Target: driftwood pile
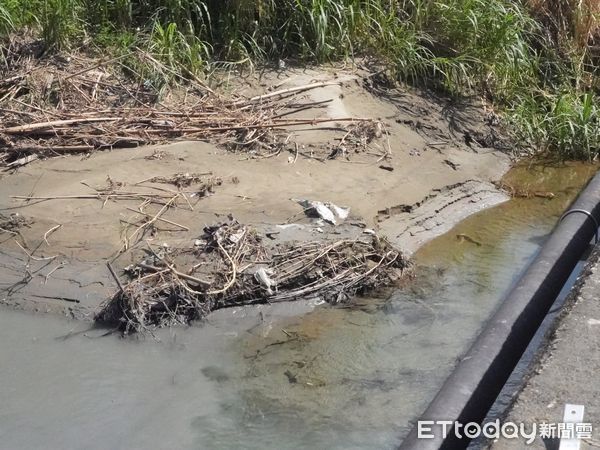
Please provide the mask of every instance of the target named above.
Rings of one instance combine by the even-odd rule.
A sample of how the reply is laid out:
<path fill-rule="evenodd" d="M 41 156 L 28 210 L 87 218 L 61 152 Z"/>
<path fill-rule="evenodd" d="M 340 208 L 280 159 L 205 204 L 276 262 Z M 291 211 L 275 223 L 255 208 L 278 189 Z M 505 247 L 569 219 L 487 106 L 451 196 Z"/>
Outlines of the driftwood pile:
<path fill-rule="evenodd" d="M 114 58 L 104 61 L 81 54 L 38 56 L 33 43 L 29 43 L 30 47 L 14 45 L 3 48 L 5 65 L 0 66 L 0 167 L 11 168 L 19 167 L 41 157 L 90 152 L 94 150 L 162 143 L 176 139 L 215 141 L 237 149 L 250 149 L 265 154 L 274 154 L 286 149 L 292 151 L 294 147 L 286 128 L 302 125 L 335 124 L 346 134 L 334 149 L 333 156 L 345 153 L 348 145 L 359 145 L 381 135 L 381 124 L 372 120 L 349 117 L 305 119 L 289 118 L 292 113 L 325 107 L 328 101 L 313 102 L 297 97 L 299 93 L 334 83 L 317 83 L 280 90 L 250 98 L 225 98 L 215 93 L 196 77 L 183 78 L 179 76 L 180 85 L 166 94 L 141 77 L 127 76 L 123 58 Z M 151 67 L 154 72 L 168 76 L 170 69 L 142 50 L 135 56 Z"/>
<path fill-rule="evenodd" d="M 125 269 L 131 281 L 126 284 L 120 283 L 119 290 L 97 316 L 97 321 L 119 323 L 125 333 L 156 327 L 184 324 L 203 317 L 213 310 L 232 306 L 289 301 L 301 298 L 321 298 L 331 303 L 343 302 L 350 296 L 390 283 L 400 278 L 407 264 L 401 253 L 384 240 L 371 236 L 366 240 L 342 240 L 330 243 L 312 242 L 281 244 L 273 248 L 266 248 L 256 230 L 234 221 L 206 228 L 204 236 L 196 241 L 193 249 L 150 248 L 146 259 Z"/>

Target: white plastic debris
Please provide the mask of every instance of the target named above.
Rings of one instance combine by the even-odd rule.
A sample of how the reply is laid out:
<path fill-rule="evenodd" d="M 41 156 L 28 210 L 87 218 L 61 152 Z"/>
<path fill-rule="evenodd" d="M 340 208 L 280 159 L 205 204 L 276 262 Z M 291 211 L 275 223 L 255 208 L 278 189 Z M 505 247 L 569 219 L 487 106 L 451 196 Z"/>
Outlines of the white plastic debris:
<path fill-rule="evenodd" d="M 331 209 L 341 220 L 345 220 L 348 216 L 350 212 L 350 208 L 343 208 L 331 203 L 326 203 L 325 205 Z"/>
<path fill-rule="evenodd" d="M 338 219 L 345 220 L 348 216 L 351 208 L 343 208 L 329 202 L 325 203 L 319 201 L 315 201 L 302 199 L 300 200 L 294 200 L 304 207 L 307 212 L 312 212 L 318 217 L 331 224 L 336 225 L 337 223 L 336 216 Z"/>
<path fill-rule="evenodd" d="M 305 228 L 304 225 L 295 223 L 290 223 L 292 224 L 277 224 L 276 227 L 285 230 L 285 229 L 294 228 Z"/>
<path fill-rule="evenodd" d="M 336 224 L 335 214 L 324 204 L 322 202 L 314 201 L 310 203 L 313 209 L 316 211 L 317 215 L 327 222 L 328 222 L 334 225 Z"/>
<path fill-rule="evenodd" d="M 236 244 L 241 240 L 245 233 L 245 229 L 242 229 L 237 232 L 237 233 L 232 234 L 227 238 L 229 239 L 231 243 Z"/>
<path fill-rule="evenodd" d="M 365 228 L 363 231 L 364 234 L 374 235 L 376 234 L 374 230 L 373 229 Z"/>
<path fill-rule="evenodd" d="M 259 282 L 264 289 L 266 289 L 268 295 L 272 295 L 273 293 L 272 287 L 276 287 L 276 282 L 270 277 L 274 275 L 274 271 L 271 269 L 266 269 L 262 267 L 256 270 L 254 274 L 255 279 Z"/>

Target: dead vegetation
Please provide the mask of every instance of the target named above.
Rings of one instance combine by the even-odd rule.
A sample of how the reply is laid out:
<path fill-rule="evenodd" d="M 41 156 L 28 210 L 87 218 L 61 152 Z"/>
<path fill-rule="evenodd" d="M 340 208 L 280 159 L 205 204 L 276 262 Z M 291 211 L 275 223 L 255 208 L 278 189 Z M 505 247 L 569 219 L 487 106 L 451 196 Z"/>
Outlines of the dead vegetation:
<path fill-rule="evenodd" d="M 126 75 L 119 58 L 101 60 L 83 52 L 43 55 L 32 40 L 21 43 L 13 38 L 2 50 L 4 66 L 0 67 L 0 168 L 14 169 L 41 158 L 74 154 L 86 154 L 99 150 L 162 143 L 174 140 L 208 140 L 257 158 L 268 158 L 288 151 L 290 164 L 302 157 L 322 160 L 343 157 L 349 159 L 353 152 L 367 152 L 382 160 L 390 155 L 384 144 L 374 153 L 369 150 L 371 143 L 387 134 L 382 123 L 367 118 L 329 117 L 323 112 L 331 100 L 313 101 L 303 93 L 338 82 L 315 82 L 285 89 L 280 86 L 269 92 L 249 98 L 219 95 L 194 76 L 183 79 L 159 92 L 143 77 Z M 210 173 L 180 173 L 124 182 L 108 178 L 104 186 L 93 186 L 81 181 L 90 191 L 57 195 L 24 195 L 11 197 L 25 203 L 57 200 L 119 202 L 130 214 L 120 216 L 122 244 L 115 257 L 127 252 L 134 262 L 143 250 L 148 253 L 140 261 L 126 268 L 127 282 L 121 280 L 122 274 L 107 264 L 120 289 L 96 317 L 98 321 L 118 322 L 124 332 L 143 331 L 155 326 L 168 326 L 202 318 L 211 311 L 223 307 L 318 297 L 332 303 L 344 302 L 349 296 L 390 283 L 400 278 L 407 264 L 400 252 L 375 236 L 359 240 L 320 241 L 266 246 L 255 229 L 232 220 L 210 228 L 188 248 L 152 247 L 150 243 L 159 231 L 189 232 L 190 228 L 167 218 L 174 207 L 194 211 L 195 204 L 223 183 L 223 179 Z M 339 137 L 317 155 L 294 142 L 295 130 L 319 125 L 339 131 Z M 140 57 L 158 73 L 168 72 L 170 68 L 140 50 Z M 14 218 L 0 218 L 7 229 L 0 229 L 16 236 Z M 18 246 L 32 259 L 35 251 L 15 240 Z M 164 152 L 157 151 L 147 158 L 159 160 L 169 156 Z M 311 118 L 298 118 L 298 112 L 312 111 Z M 230 182 L 239 183 L 236 176 Z"/>
<path fill-rule="evenodd" d="M 597 44 L 600 25 L 599 19 L 600 9 L 600 1 L 596 0 L 529 0 L 528 5 L 538 17 L 553 41 L 561 46 L 566 46 L 570 40 L 580 50 L 588 50 L 596 56 L 600 56 Z"/>
<path fill-rule="evenodd" d="M 339 146 L 345 156 L 348 148 L 363 147 L 375 137 L 381 137 L 381 124 L 369 119 L 351 117 L 299 119 L 288 117 L 295 112 L 322 109 L 329 101 L 312 102 L 303 100 L 298 94 L 333 83 L 316 83 L 271 92 L 250 98 L 224 97 L 214 92 L 197 78 L 183 79 L 181 84 L 158 92 L 148 80 L 125 76 L 119 57 L 103 61 L 82 53 L 42 56 L 37 53 L 34 41 L 20 45 L 16 39 L 3 49 L 5 66 L 0 68 L 0 167 L 16 168 L 42 157 L 91 152 L 95 150 L 163 143 L 177 139 L 192 140 L 209 140 L 226 145 L 233 150 L 251 151 L 261 155 L 273 155 L 285 150 L 298 154 L 287 128 L 326 123 L 347 131 Z M 135 57 L 141 58 L 158 73 L 167 73 L 169 68 L 141 50 Z"/>
<path fill-rule="evenodd" d="M 119 280 L 119 290 L 98 315 L 97 321 L 119 323 L 124 332 L 143 331 L 150 327 L 180 324 L 204 317 L 211 311 L 219 308 L 260 303 L 271 303 L 318 297 L 330 303 L 344 302 L 349 296 L 391 283 L 401 277 L 408 264 L 401 254 L 386 241 L 373 236 L 365 240 L 341 240 L 329 243 L 313 242 L 282 244 L 270 249 L 264 245 L 261 237 L 253 228 L 233 221 L 206 228 L 204 235 L 196 241 L 193 248 L 148 247 L 147 258 L 125 269 L 130 281 L 126 285 Z"/>
<path fill-rule="evenodd" d="M 351 296 L 391 283 L 401 278 L 408 263 L 388 242 L 372 235 L 359 239 L 344 239 L 332 242 L 326 240 L 265 245 L 262 238 L 254 229 L 233 220 L 211 227 L 205 227 L 203 236 L 191 240 L 188 247 L 155 246 L 151 244 L 159 231 L 188 233 L 191 229 L 168 218 L 169 212 L 177 208 L 194 211 L 196 204 L 222 184 L 224 179 L 207 173 L 176 173 L 170 176 L 151 177 L 139 181 L 129 180 L 125 182 L 108 177 L 103 185 L 98 186 L 82 181 L 90 193 L 47 196 L 39 195 L 11 196 L 24 202 L 63 200 L 97 200 L 104 205 L 108 202 L 119 203 L 131 213 L 130 217 L 121 216 L 122 230 L 122 244 L 115 257 L 128 253 L 127 258 L 136 262 L 141 253 L 146 253 L 138 262 L 123 269 L 128 279 L 126 283 L 109 262 L 108 267 L 120 289 L 95 318 L 102 322 L 117 322 L 124 333 L 147 331 L 153 328 L 187 323 L 202 318 L 215 309 L 234 306 L 287 301 L 318 297 L 330 303 L 343 302 Z M 14 240 L 29 258 L 39 258 L 23 244 Z M 340 217 L 346 215 L 348 211 L 333 205 Z M 11 217 L 5 222 L 11 226 L 18 219 Z M 56 230 L 60 224 L 48 230 L 47 235 Z M 237 183 L 235 176 L 228 182 Z M 128 206 L 137 201 L 137 207 Z"/>

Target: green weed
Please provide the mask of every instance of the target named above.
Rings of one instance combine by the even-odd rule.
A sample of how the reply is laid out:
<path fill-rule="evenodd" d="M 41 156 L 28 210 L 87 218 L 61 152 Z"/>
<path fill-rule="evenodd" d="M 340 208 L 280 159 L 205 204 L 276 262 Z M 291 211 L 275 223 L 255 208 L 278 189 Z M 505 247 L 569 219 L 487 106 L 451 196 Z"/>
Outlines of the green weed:
<path fill-rule="evenodd" d="M 10 12 L 6 6 L 0 4 L 0 34 L 6 34 L 14 29 L 14 24 Z"/>
<path fill-rule="evenodd" d="M 510 117 L 515 125 L 520 138 L 525 139 L 533 146 L 562 159 L 580 159 L 592 161 L 596 158 L 600 149 L 600 112 L 598 108 L 599 97 L 590 92 L 580 93 L 564 92 L 556 94 L 540 93 L 536 95 L 527 95 L 522 98 L 520 103 L 512 110 Z"/>
<path fill-rule="evenodd" d="M 79 0 L 44 0 L 41 13 L 39 19 L 43 38 L 49 48 L 54 48 L 59 49 L 68 48 L 73 41 L 84 34 L 84 23 L 82 19 L 83 6 Z"/>

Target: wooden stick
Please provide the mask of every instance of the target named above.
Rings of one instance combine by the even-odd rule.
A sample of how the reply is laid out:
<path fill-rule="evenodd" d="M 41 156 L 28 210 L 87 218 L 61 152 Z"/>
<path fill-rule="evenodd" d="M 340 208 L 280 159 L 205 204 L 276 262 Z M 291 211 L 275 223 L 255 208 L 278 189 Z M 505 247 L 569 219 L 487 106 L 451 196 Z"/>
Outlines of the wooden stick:
<path fill-rule="evenodd" d="M 250 102 L 256 102 L 271 98 L 273 97 L 291 93 L 295 93 L 314 89 L 327 86 L 334 85 L 340 85 L 342 82 L 320 82 L 279 90 L 274 92 L 253 97 L 247 100 L 238 101 L 233 104 L 238 105 L 244 104 Z"/>
<path fill-rule="evenodd" d="M 115 121 L 122 120 L 122 117 L 101 117 L 99 118 L 88 118 L 72 119 L 60 120 L 16 126 L 2 129 L 0 129 L 0 132 L 8 134 L 18 134 L 60 126 L 70 125 L 82 123 L 91 123 Z"/>
<path fill-rule="evenodd" d="M 50 257 L 35 257 L 26 250 L 19 242 L 15 240 L 15 243 L 26 253 L 29 258 L 34 260 L 37 261 L 46 261 L 53 260 L 59 256 L 57 255 Z"/>
<path fill-rule="evenodd" d="M 163 133 L 168 134 L 178 133 L 185 134 L 207 133 L 228 131 L 252 129 L 262 129 L 282 127 L 286 126 L 311 125 L 322 123 L 339 122 L 369 122 L 374 120 L 370 118 L 363 118 L 346 117 L 342 118 L 333 118 L 307 119 L 287 120 L 275 123 L 227 126 L 226 127 L 188 128 L 156 129 L 146 129 L 145 132 L 153 134 L 159 134 Z M 125 132 L 134 132 L 137 130 L 131 129 L 126 129 Z"/>
<path fill-rule="evenodd" d="M 47 282 L 50 276 L 56 271 L 64 267 L 64 262 L 61 262 L 54 268 L 45 275 L 44 285 L 45 284 L 47 284 Z"/>
<path fill-rule="evenodd" d="M 44 235 L 43 239 L 48 246 L 50 246 L 50 245 L 47 240 L 47 237 L 52 233 L 61 227 L 62 227 L 62 224 L 59 224 L 52 228 L 47 231 Z"/>
<path fill-rule="evenodd" d="M 102 197 L 132 200 L 141 199 L 145 199 L 149 197 L 158 198 L 169 198 L 172 196 L 163 195 L 159 194 L 145 193 L 102 193 L 100 192 L 96 194 L 92 194 L 52 196 L 11 196 L 9 198 L 27 200 L 49 200 L 72 199 L 102 199 Z"/>
<path fill-rule="evenodd" d="M 313 109 L 317 106 L 325 104 L 333 101 L 333 99 L 329 99 L 323 101 L 304 104 L 298 107 L 287 107 L 291 109 L 290 110 L 276 115 L 271 118 L 273 120 L 286 116 L 298 113 L 305 110 Z"/>
<path fill-rule="evenodd" d="M 237 267 L 235 263 L 229 254 L 222 245 L 219 239 L 217 237 L 217 243 L 220 249 L 224 254 L 229 261 L 231 265 L 232 269 L 232 274 L 231 278 L 227 284 L 220 289 L 211 291 L 208 292 L 208 295 L 213 295 L 220 294 L 225 292 L 235 283 L 237 274 Z"/>
<path fill-rule="evenodd" d="M 177 223 L 161 217 L 160 217 L 156 220 L 160 221 L 179 227 L 183 230 L 187 231 L 191 230 L 188 227 L 181 225 Z M 130 207 L 125 208 L 129 210 L 136 213 L 141 214 L 148 217 L 152 217 L 150 214 L 140 211 Z"/>
<path fill-rule="evenodd" d="M 171 205 L 179 196 L 179 193 L 170 199 L 159 211 L 152 219 L 141 225 L 128 237 L 125 238 L 124 250 L 127 250 L 129 247 L 129 242 L 138 232 L 157 221 L 158 219 Z"/>
<path fill-rule="evenodd" d="M 83 74 L 98 68 L 102 66 L 125 58 L 130 56 L 134 53 L 133 52 L 129 52 L 129 53 L 101 62 L 91 67 L 82 70 L 73 74 L 67 76 L 62 79 L 64 80 L 69 80 L 69 79 Z"/>
<path fill-rule="evenodd" d="M 211 285 L 211 283 L 178 271 L 171 265 L 168 264 L 164 261 L 167 266 L 171 272 L 173 272 L 176 276 L 181 278 L 198 284 L 207 287 Z M 136 265 L 145 269 L 150 270 L 157 272 L 163 271 L 163 269 L 143 263 L 139 263 Z"/>
<path fill-rule="evenodd" d="M 3 151 L 7 151 L 16 153 L 21 152 L 27 152 L 31 153 L 38 152 L 40 153 L 49 151 L 60 152 L 78 152 L 89 151 L 94 150 L 94 147 L 89 145 L 58 146 L 51 145 L 47 147 L 41 146 L 35 146 L 15 147 L 3 149 Z"/>
<path fill-rule="evenodd" d="M 121 282 L 111 264 L 110 261 L 107 261 L 107 266 L 110 272 L 117 284 L 121 293 L 125 292 L 124 291 L 124 288 Z"/>

